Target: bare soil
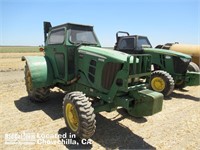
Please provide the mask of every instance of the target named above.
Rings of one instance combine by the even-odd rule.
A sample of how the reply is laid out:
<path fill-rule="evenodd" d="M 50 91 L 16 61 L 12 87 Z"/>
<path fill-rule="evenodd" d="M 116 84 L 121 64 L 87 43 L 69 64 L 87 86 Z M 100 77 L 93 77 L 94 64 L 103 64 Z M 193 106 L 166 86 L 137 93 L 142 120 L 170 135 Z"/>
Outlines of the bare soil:
<path fill-rule="evenodd" d="M 165 98 L 162 112 L 149 117 L 137 118 L 132 117 L 126 114 L 123 109 L 111 112 L 112 113 L 103 112 L 96 115 L 97 127 L 95 134 L 91 139 L 93 144 L 83 145 L 78 138 L 74 139 L 81 144 L 76 145 L 63 143 L 62 141 L 68 139 L 63 137 L 50 139 L 61 143 L 51 144 L 38 143 L 32 144 L 6 144 L 6 136 L 15 133 L 20 134 L 25 132 L 28 133 L 48 135 L 58 135 L 70 134 L 65 125 L 62 113 L 62 103 L 64 95 L 63 93 L 59 93 L 57 89 L 54 89 L 51 93 L 49 100 L 45 103 L 33 103 L 28 100 L 25 86 L 23 69 L 24 67 L 24 62 L 21 62 L 20 57 L 23 55 L 41 55 L 41 53 L 35 53 L 31 54 L 23 53 L 18 54 L 14 53 L 7 54 L 5 53 L 0 53 L 0 102 L 0 137 L 1 149 L 11 150 L 16 149 L 22 150 L 23 149 L 85 149 L 159 149 L 200 149 L 200 99 L 200 86 L 188 87 L 181 91 L 175 90 L 170 98 Z"/>

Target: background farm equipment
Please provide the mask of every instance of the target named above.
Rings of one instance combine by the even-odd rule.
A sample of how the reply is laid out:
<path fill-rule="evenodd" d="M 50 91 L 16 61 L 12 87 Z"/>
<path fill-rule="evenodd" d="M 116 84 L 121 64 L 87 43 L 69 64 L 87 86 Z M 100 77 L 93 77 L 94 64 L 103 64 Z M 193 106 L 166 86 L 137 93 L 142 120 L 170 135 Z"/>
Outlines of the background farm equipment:
<path fill-rule="evenodd" d="M 191 63 L 191 56 L 182 53 L 169 50 L 165 50 L 156 48 L 152 48 L 151 44 L 146 36 L 133 35 L 129 35 L 129 33 L 127 32 L 120 31 L 116 33 L 116 43 L 114 47 L 114 49 L 118 51 L 125 52 L 134 56 L 136 54 L 150 54 L 152 57 L 152 74 L 150 80 L 150 88 L 154 90 L 162 93 L 166 96 L 170 95 L 176 86 L 176 88 L 183 88 L 186 86 L 193 86 L 200 85 L 200 72 L 198 72 L 198 67 L 193 65 Z M 192 70 L 196 70 L 197 72 L 189 72 L 188 69 L 189 68 Z M 119 34 L 124 34 L 120 36 Z"/>

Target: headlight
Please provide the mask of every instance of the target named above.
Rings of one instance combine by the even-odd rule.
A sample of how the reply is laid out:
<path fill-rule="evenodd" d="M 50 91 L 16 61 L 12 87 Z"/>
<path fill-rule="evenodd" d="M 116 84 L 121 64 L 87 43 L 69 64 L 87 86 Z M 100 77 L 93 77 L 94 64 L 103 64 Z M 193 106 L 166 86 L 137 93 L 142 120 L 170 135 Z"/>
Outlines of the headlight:
<path fill-rule="evenodd" d="M 184 62 L 189 62 L 190 60 L 191 59 L 185 58 L 179 58 Z"/>
<path fill-rule="evenodd" d="M 171 56 L 166 55 L 165 58 L 166 59 L 171 59 Z"/>

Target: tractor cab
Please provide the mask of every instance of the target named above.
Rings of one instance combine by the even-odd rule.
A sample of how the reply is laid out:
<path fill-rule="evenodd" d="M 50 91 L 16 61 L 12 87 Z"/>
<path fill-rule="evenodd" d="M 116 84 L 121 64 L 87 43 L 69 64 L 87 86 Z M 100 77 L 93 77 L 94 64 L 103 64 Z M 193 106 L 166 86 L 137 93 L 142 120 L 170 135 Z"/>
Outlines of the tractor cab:
<path fill-rule="evenodd" d="M 152 48 L 152 46 L 147 37 L 145 36 L 133 35 L 129 35 L 129 33 L 128 32 L 120 31 L 116 33 L 116 42 L 114 48 L 116 50 L 117 50 L 130 54 L 142 54 L 143 52 L 143 48 Z M 120 34 L 124 34 L 122 35 L 120 37 Z"/>
<path fill-rule="evenodd" d="M 68 23 L 52 27 L 50 22 L 44 22 L 44 34 L 45 46 L 44 51 L 45 49 L 45 55 L 49 58 L 52 63 L 52 67 L 56 78 L 64 82 L 66 81 L 70 81 L 77 77 L 78 71 L 77 63 L 78 61 L 78 50 L 77 50 L 81 45 L 85 45 L 95 47 L 101 47 L 101 46 L 94 32 L 93 27 L 94 26 L 77 24 L 72 23 Z"/>
<path fill-rule="evenodd" d="M 72 45 L 77 47 L 77 45 L 94 45 L 100 47 L 100 44 L 93 30 L 93 26 L 77 24 L 69 23 L 64 24 L 57 26 L 52 27 L 50 22 L 44 22 L 44 34 L 45 44 L 48 45 L 64 44 L 69 46 L 69 45 L 73 46 Z"/>

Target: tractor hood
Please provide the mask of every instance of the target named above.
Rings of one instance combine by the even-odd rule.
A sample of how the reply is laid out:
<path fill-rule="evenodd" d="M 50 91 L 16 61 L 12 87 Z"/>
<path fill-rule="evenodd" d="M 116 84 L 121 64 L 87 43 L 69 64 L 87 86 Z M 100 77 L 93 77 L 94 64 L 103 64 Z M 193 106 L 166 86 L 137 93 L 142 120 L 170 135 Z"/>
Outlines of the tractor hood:
<path fill-rule="evenodd" d="M 114 51 L 116 50 L 102 48 L 89 46 L 80 46 L 78 50 L 79 53 L 81 53 L 94 56 L 95 58 L 95 56 L 103 59 L 111 58 L 122 62 L 126 62 L 127 61 L 127 57 L 130 56 L 131 56 L 131 55 L 118 51 Z M 133 63 L 133 57 L 130 58 L 130 63 Z"/>
<path fill-rule="evenodd" d="M 188 59 L 191 59 L 191 56 L 189 55 L 178 52 L 177 52 L 170 50 L 166 50 L 154 48 L 144 48 L 144 52 L 148 54 L 156 53 L 157 54 L 162 54 L 170 56 L 175 56 Z"/>

